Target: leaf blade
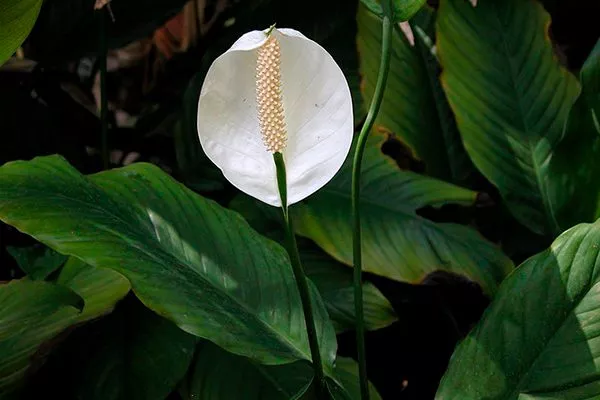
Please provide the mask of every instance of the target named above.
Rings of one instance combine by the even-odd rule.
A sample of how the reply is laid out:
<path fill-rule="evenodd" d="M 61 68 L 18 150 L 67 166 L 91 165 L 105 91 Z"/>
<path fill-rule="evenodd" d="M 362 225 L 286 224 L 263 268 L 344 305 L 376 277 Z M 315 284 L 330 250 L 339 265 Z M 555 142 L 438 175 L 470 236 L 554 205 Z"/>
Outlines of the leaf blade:
<path fill-rule="evenodd" d="M 553 200 L 548 194 L 544 179 L 550 179 L 543 170 L 559 138 L 570 108 L 579 92 L 579 86 L 575 78 L 560 65 L 553 54 L 547 31 L 550 17 L 536 1 L 483 2 L 474 7 L 461 0 L 445 0 L 440 5 L 437 22 L 438 40 L 437 45 L 443 69 L 442 82 L 459 127 L 467 151 L 479 171 L 498 188 L 510 211 L 520 222 L 537 234 L 557 233 L 562 229 L 556 219 Z"/>
<path fill-rule="evenodd" d="M 458 347 L 436 395 L 437 399 L 460 399 L 469 398 L 510 399 L 518 398 L 537 399 L 555 398 L 570 399 L 594 398 L 600 394 L 600 379 L 595 362 L 598 353 L 597 332 L 599 300 L 598 250 L 600 246 L 600 222 L 592 224 L 581 224 L 570 229 L 557 238 L 549 249 L 525 261 L 503 284 L 494 301 L 478 325 Z"/>
<path fill-rule="evenodd" d="M 136 294 L 149 308 L 173 321 L 185 331 L 211 340 L 232 352 L 251 357 L 266 363 L 277 364 L 310 358 L 301 305 L 287 256 L 283 248 L 259 236 L 237 215 L 195 194 L 173 180 L 155 166 L 136 164 L 122 169 L 105 172 L 85 179 L 60 157 L 40 157 L 30 162 L 11 162 L 0 168 L 0 218 L 63 253 L 75 256 L 93 266 L 114 269 L 129 279 Z M 331 370 L 336 348 L 335 335 L 317 291 L 313 288 L 313 299 L 324 362 Z"/>

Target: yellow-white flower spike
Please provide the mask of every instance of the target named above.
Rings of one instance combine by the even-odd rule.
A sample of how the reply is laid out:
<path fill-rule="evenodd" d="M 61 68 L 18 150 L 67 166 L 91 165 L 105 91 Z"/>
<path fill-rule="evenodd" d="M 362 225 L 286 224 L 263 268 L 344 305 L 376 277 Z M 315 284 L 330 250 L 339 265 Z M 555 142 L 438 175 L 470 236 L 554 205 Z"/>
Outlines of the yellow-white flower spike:
<path fill-rule="evenodd" d="M 256 69 L 256 84 L 258 115 L 260 129 L 263 141 L 268 151 L 273 153 L 282 152 L 286 145 L 287 137 L 285 118 L 281 88 L 281 56 L 279 43 L 275 36 L 270 35 L 267 40 L 262 46 L 258 48 L 258 55 Z"/>
<path fill-rule="evenodd" d="M 346 159 L 352 142 L 354 127 L 351 96 L 347 81 L 341 69 L 325 49 L 299 32 L 291 29 L 273 29 L 249 32 L 243 35 L 223 54 L 214 61 L 204 79 L 198 102 L 198 134 L 203 150 L 210 160 L 216 164 L 230 183 L 245 193 L 273 206 L 281 206 L 273 153 L 280 152 L 285 159 L 287 186 L 287 206 L 299 202 L 317 191 L 333 178 Z"/>

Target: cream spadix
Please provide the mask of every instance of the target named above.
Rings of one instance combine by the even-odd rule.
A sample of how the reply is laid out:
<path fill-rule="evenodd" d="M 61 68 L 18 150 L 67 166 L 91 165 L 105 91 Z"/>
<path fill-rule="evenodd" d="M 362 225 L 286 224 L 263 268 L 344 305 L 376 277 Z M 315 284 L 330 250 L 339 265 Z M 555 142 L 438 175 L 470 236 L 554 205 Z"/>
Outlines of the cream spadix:
<path fill-rule="evenodd" d="M 350 149 L 353 133 L 352 101 L 348 84 L 340 68 L 326 50 L 297 31 L 289 29 L 274 29 L 268 34 L 264 31 L 253 31 L 244 35 L 211 65 L 201 90 L 198 111 L 198 131 L 201 144 L 208 157 L 220 168 L 227 179 L 240 190 L 266 203 L 276 206 L 281 206 L 278 188 L 273 153 L 282 152 L 286 164 L 288 205 L 300 201 L 324 186 L 341 167 Z"/>

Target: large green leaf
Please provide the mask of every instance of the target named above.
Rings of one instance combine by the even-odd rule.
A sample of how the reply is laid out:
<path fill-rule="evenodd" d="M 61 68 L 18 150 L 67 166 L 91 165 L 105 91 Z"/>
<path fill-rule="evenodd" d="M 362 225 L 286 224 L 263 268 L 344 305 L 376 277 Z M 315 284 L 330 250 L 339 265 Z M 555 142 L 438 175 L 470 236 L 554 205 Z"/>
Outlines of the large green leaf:
<path fill-rule="evenodd" d="M 31 30 L 37 18 L 42 4 L 42 0 L 3 0 L 0 3 L 0 65 L 9 59 L 26 38 Z"/>
<path fill-rule="evenodd" d="M 355 329 L 354 295 L 352 271 L 333 259 L 308 240 L 299 238 L 298 242 L 300 257 L 306 274 L 318 289 L 337 333 Z M 278 210 L 244 194 L 240 194 L 233 199 L 229 206 L 241 214 L 249 223 L 252 227 L 262 234 L 281 243 L 284 241 L 283 222 Z M 395 313 L 391 304 L 375 286 L 368 282 L 363 282 L 364 319 L 365 329 L 374 330 L 386 327 L 397 320 Z"/>
<path fill-rule="evenodd" d="M 183 378 L 192 360 L 197 341 L 196 337 L 186 333 L 169 321 L 158 316 L 136 301 L 125 301 L 115 312 L 99 323 L 97 329 L 75 348 L 76 355 L 72 361 L 73 388 L 76 398 L 90 400 L 164 400 L 176 387 Z"/>
<path fill-rule="evenodd" d="M 130 288 L 128 281 L 115 271 L 91 267 L 78 260 L 71 258 L 66 262 L 59 275 L 55 284 L 41 282 L 35 283 L 26 279 L 0 286 L 0 309 L 5 310 L 0 319 L 0 352 L 3 356 L 0 362 L 0 399 L 3 393 L 18 386 L 27 371 L 34 365 L 40 365 L 45 361 L 41 358 L 35 360 L 31 357 L 39 347 L 51 340 L 67 327 L 98 317 L 111 311 L 115 304 L 126 295 Z M 83 307 L 82 312 L 75 312 L 69 306 Z M 26 336 L 20 337 L 20 332 L 28 332 Z M 12 318 L 9 323 L 6 318 Z M 8 329 L 2 333 L 3 328 Z"/>
<path fill-rule="evenodd" d="M 68 257 L 56 252 L 48 247 L 38 244 L 27 247 L 7 247 L 8 253 L 15 259 L 20 269 L 26 273 L 31 279 L 38 280 L 46 279 L 51 273 L 57 270 L 60 266 L 64 264 Z"/>
<path fill-rule="evenodd" d="M 25 375 L 29 372 L 35 359 L 34 355 L 44 344 L 76 321 L 83 302 L 79 296 L 67 288 L 43 281 L 31 281 L 26 278 L 0 285 L 0 398 L 5 398 L 19 388 Z"/>
<path fill-rule="evenodd" d="M 410 172 L 400 170 L 391 159 L 380 152 L 384 139 L 381 135 L 372 135 L 368 142 L 363 161 L 363 172 L 361 180 L 361 221 L 363 225 L 363 270 L 393 279 L 415 283 L 421 281 L 428 273 L 438 270 L 445 270 L 466 276 L 479 283 L 488 294 L 494 294 L 499 283 L 512 268 L 512 262 L 495 246 L 487 241 L 472 229 L 457 224 L 435 223 L 416 214 L 417 209 L 427 206 L 439 206 L 449 203 L 469 205 L 476 201 L 474 192 L 440 181 Z M 352 228 L 350 222 L 350 188 L 352 167 L 349 159 L 336 177 L 323 189 L 303 203 L 292 209 L 296 220 L 296 228 L 301 235 L 309 237 L 334 258 L 348 265 L 352 265 Z"/>
<path fill-rule="evenodd" d="M 550 176 L 547 171 L 548 161 L 561 135 L 569 111 L 579 92 L 579 86 L 575 78 L 558 64 L 548 37 L 549 16 L 536 1 L 528 0 L 480 1 L 476 8 L 464 0 L 443 0 L 440 4 L 437 29 L 438 49 L 443 69 L 442 81 L 452 108 L 467 151 L 478 169 L 498 188 L 510 211 L 520 222 L 536 233 L 553 235 L 565 227 L 556 219 L 557 208 L 547 191 L 546 180 L 566 178 L 561 176 Z"/>
<path fill-rule="evenodd" d="M 128 278 L 136 295 L 151 309 L 174 322 L 185 331 L 208 339 L 234 353 L 250 357 L 267 364 L 278 364 L 311 359 L 301 304 L 287 255 L 284 248 L 254 232 L 239 215 L 197 195 L 172 179 L 158 168 L 148 164 L 135 164 L 125 168 L 109 171 L 85 178 L 58 156 L 9 163 L 0 168 L 0 219 L 14 226 L 60 252 L 74 256 L 93 266 L 114 269 Z M 326 368 L 331 370 L 336 350 L 335 334 L 318 292 L 311 286 L 318 334 Z"/>
<path fill-rule="evenodd" d="M 487 399 L 491 400 L 510 399 L 545 399 L 578 400 L 600 398 L 600 369 L 598 365 L 600 354 L 600 342 L 598 338 L 600 323 L 600 221 L 593 224 L 579 224 L 558 237 L 549 249 L 527 260 L 503 283 L 494 301 L 478 325 L 456 350 L 438 391 L 436 399 Z"/>
<path fill-rule="evenodd" d="M 425 206 L 439 206 L 449 203 L 469 205 L 476 201 L 474 192 L 440 181 L 409 172 L 399 170 L 394 161 L 380 152 L 384 138 L 374 134 L 366 146 L 361 183 L 361 221 L 363 225 L 363 270 L 393 279 L 417 283 L 429 273 L 440 269 L 464 275 L 481 284 L 486 293 L 493 294 L 499 283 L 512 268 L 512 263 L 497 247 L 487 241 L 474 230 L 457 224 L 435 223 L 417 215 L 416 210 Z M 352 265 L 352 236 L 350 205 L 351 162 L 347 162 L 335 178 L 323 189 L 303 203 L 292 209 L 296 220 L 296 228 L 301 235 L 309 237 L 336 259 L 348 265 Z"/>
<path fill-rule="evenodd" d="M 432 53 L 431 41 L 434 36 L 434 13 L 426 7 L 411 23 L 413 30 L 417 33 L 413 47 L 398 27 L 393 31 L 390 61 L 390 70 L 381 108 L 376 121 L 377 125 L 393 133 L 409 147 L 413 157 L 424 162 L 426 174 L 448 180 L 463 181 L 469 173 L 471 165 L 463 146 L 438 77 L 439 71 L 437 60 Z M 363 82 L 363 95 L 367 101 L 372 98 L 378 75 L 382 33 L 381 19 L 375 15 L 366 11 L 365 7 L 360 7 L 357 15 L 358 27 L 358 44 Z"/>
<path fill-rule="evenodd" d="M 181 392 L 185 400 L 256 399 L 267 400 L 312 399 L 310 387 L 312 379 L 312 371 L 309 365 L 303 361 L 281 366 L 266 366 L 257 364 L 246 358 L 231 354 L 210 343 L 206 342 L 199 345 L 194 364 L 191 368 L 187 380 L 183 383 Z M 356 400 L 360 398 L 359 394 L 357 366 L 355 362 L 349 359 L 339 358 L 336 362 L 335 376 L 338 383 L 328 381 L 335 400 Z M 375 389 L 371 386 L 371 398 L 375 400 L 380 398 Z"/>
<path fill-rule="evenodd" d="M 61 270 L 56 282 L 71 289 L 76 293 L 83 298 L 85 304 L 82 312 L 78 318 L 79 322 L 86 321 L 103 315 L 109 313 L 113 309 L 117 302 L 124 298 L 130 289 L 129 281 L 117 272 L 109 269 L 92 267 L 75 258 L 71 257 L 65 264 Z"/>

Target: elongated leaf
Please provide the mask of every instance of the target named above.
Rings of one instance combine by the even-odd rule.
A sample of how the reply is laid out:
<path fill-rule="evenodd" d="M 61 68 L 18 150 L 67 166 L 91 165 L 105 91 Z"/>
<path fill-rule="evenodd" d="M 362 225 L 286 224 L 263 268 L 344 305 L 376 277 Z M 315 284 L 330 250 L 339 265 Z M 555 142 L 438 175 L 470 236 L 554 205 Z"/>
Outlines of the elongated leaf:
<path fill-rule="evenodd" d="M 43 280 L 60 267 L 66 261 L 68 257 L 56 252 L 40 244 L 27 247 L 7 247 L 7 250 L 17 262 L 20 269 L 24 271 L 31 279 L 38 280 Z"/>
<path fill-rule="evenodd" d="M 556 218 L 557 209 L 547 190 L 546 180 L 564 178 L 547 174 L 548 161 L 559 139 L 569 111 L 579 92 L 579 86 L 575 78 L 560 66 L 553 52 L 547 33 L 550 17 L 536 1 L 509 0 L 503 1 L 482 1 L 475 7 L 463 0 L 445 0 L 440 3 L 437 29 L 438 49 L 444 71 L 442 79 L 449 101 L 456 115 L 457 122 L 467 151 L 476 166 L 499 190 L 513 215 L 524 225 L 539 234 L 558 233 L 563 227 Z"/>
<path fill-rule="evenodd" d="M 82 299 L 69 289 L 51 283 L 40 281 L 32 281 L 25 278 L 0 285 L 0 398 L 4 398 L 19 388 L 24 377 L 29 371 L 32 366 L 32 358 L 42 345 L 76 321 L 82 304 Z"/>
<path fill-rule="evenodd" d="M 447 203 L 470 204 L 475 201 L 475 192 L 416 174 L 399 170 L 392 160 L 381 153 L 382 136 L 372 135 L 364 155 L 361 183 L 361 221 L 363 225 L 363 270 L 393 279 L 417 283 L 434 270 L 444 270 L 464 275 L 479 283 L 487 294 L 494 294 L 499 283 L 512 267 L 511 261 L 497 248 L 471 229 L 460 225 L 435 223 L 417 215 L 416 210 L 427 205 L 440 206 Z M 348 265 L 352 265 L 352 229 L 350 223 L 350 198 L 351 166 L 348 162 L 330 184 L 293 211 L 296 218 L 296 226 L 299 233 L 310 238 L 336 259 Z"/>
<path fill-rule="evenodd" d="M 26 38 L 31 30 L 36 20 L 42 4 L 42 0 L 3 0 L 0 4 L 0 65 L 9 59 Z"/>
<path fill-rule="evenodd" d="M 83 342 L 77 344 L 82 348 L 76 348 L 78 356 L 72 362 L 73 388 L 77 398 L 93 400 L 164 400 L 183 378 L 192 360 L 197 338 L 181 330 L 171 322 L 158 316 L 136 301 L 125 301 L 116 311 L 104 320 L 100 322 L 101 326 Z"/>
<path fill-rule="evenodd" d="M 268 400 L 313 399 L 310 386 L 313 373 L 309 365 L 303 361 L 281 366 L 265 366 L 254 363 L 248 359 L 231 354 L 210 343 L 206 342 L 200 345 L 195 358 L 195 363 L 190 369 L 190 375 L 181 390 L 185 400 L 252 399 Z M 329 382 L 334 400 L 356 400 L 360 398 L 358 384 L 357 365 L 352 359 L 339 358 L 336 362 L 336 376 L 343 387 L 331 381 Z M 371 386 L 371 398 L 375 400 L 380 399 L 375 389 Z"/>
<path fill-rule="evenodd" d="M 550 248 L 524 262 L 503 284 L 494 301 L 478 325 L 456 350 L 435 398 L 444 400 L 462 399 L 558 399 L 565 400 L 594 399 L 600 397 L 600 383 L 598 327 L 600 323 L 600 257 L 600 221 L 593 224 L 581 224 L 569 230 L 556 239 Z"/>
<path fill-rule="evenodd" d="M 28 162 L 11 162 L 0 168 L 0 219 L 35 237 L 42 242 L 62 253 L 72 255 L 93 266 L 114 269 L 129 279 L 136 294 L 149 308 L 174 322 L 185 331 L 208 339 L 234 353 L 247 356 L 268 364 L 280 364 L 302 359 L 309 360 L 310 356 L 301 304 L 285 249 L 255 233 L 240 216 L 193 193 L 150 164 L 137 164 L 85 178 L 58 156 L 38 158 Z M 312 288 L 313 303 L 325 366 L 331 369 L 336 350 L 334 331 L 317 290 Z"/>
<path fill-rule="evenodd" d="M 431 47 L 431 41 L 434 37 L 433 12 L 425 7 L 411 23 L 413 30 L 417 33 L 414 47 L 410 44 L 399 28 L 394 29 L 390 59 L 390 70 L 381 108 L 376 121 L 377 125 L 391 132 L 410 148 L 413 157 L 425 163 L 425 173 L 439 178 L 456 181 L 464 180 L 469 173 L 470 164 L 462 143 L 438 78 L 439 68 Z M 359 32 L 357 37 L 363 81 L 363 94 L 367 102 L 372 98 L 377 80 L 381 47 L 382 23 L 380 18 L 360 6 L 357 17 Z"/>
<path fill-rule="evenodd" d="M 333 259 L 309 241 L 299 238 L 298 243 L 301 260 L 305 271 L 310 280 L 315 284 L 323 299 L 325 306 L 337 333 L 355 328 L 354 296 L 352 271 Z M 277 210 L 246 195 L 242 194 L 236 196 L 229 206 L 241 214 L 249 222 L 252 227 L 262 234 L 281 243 L 285 240 L 282 227 L 283 222 Z M 366 330 L 375 330 L 387 326 L 396 321 L 396 315 L 390 303 L 373 284 L 366 282 L 363 285 L 364 315 L 364 321 Z"/>
<path fill-rule="evenodd" d="M 71 289 L 84 299 L 85 304 L 82 312 L 78 318 L 79 322 L 86 321 L 103 315 L 112 311 L 117 302 L 124 298 L 130 289 L 129 281 L 120 274 L 112 270 L 103 268 L 96 268 L 86 264 L 79 260 L 71 257 L 65 264 L 61 270 L 56 282 Z"/>

